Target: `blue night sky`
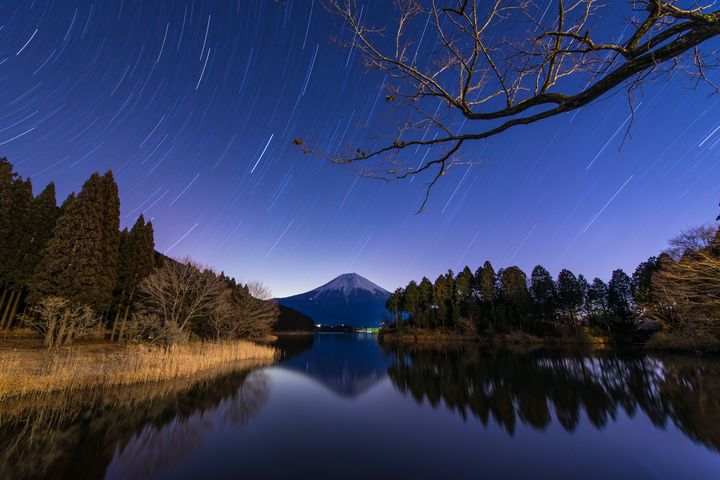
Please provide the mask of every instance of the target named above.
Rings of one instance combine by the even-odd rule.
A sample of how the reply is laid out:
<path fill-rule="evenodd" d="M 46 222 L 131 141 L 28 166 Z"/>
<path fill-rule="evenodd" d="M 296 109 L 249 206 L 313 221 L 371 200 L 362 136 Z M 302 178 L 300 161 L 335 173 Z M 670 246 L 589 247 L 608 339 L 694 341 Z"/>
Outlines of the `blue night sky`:
<path fill-rule="evenodd" d="M 475 268 L 487 259 L 497 268 L 516 264 L 528 273 L 538 262 L 555 274 L 562 268 L 606 279 L 618 266 L 630 273 L 640 261 L 658 253 L 679 230 L 714 219 L 720 197 L 720 98 L 703 85 L 695 89 L 686 77 L 647 85 L 638 102 L 630 138 L 622 142 L 630 110 L 623 91 L 582 110 L 527 127 L 520 127 L 488 140 L 464 145 L 459 159 L 482 164 L 454 166 L 433 191 L 426 213 L 416 214 L 431 175 L 390 183 L 360 177 L 356 171 L 300 152 L 291 142 L 299 136 L 328 151 L 361 144 L 397 109 L 378 87 L 383 74 L 367 71 L 355 51 L 343 48 L 331 38 L 344 35 L 341 23 L 316 1 L 105 1 L 94 2 L 3 0 L 0 4 L 0 154 L 8 157 L 21 175 L 31 177 L 36 193 L 54 179 L 60 202 L 93 172 L 113 169 L 120 188 L 123 225 L 131 225 L 140 212 L 153 219 L 157 250 L 175 257 L 192 257 L 242 281 L 261 280 L 279 297 L 309 290 L 342 273 L 354 271 L 390 290 L 425 275 L 433 279 L 448 269 Z M 363 6 L 377 23 L 393 16 L 392 2 L 377 0 Z"/>

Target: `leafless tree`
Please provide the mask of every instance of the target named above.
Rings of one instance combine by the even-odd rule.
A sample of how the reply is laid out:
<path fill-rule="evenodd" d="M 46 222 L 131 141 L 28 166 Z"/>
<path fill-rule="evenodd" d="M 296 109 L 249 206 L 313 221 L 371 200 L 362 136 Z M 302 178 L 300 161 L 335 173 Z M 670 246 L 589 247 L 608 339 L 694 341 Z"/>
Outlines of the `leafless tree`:
<path fill-rule="evenodd" d="M 43 335 L 45 346 L 49 348 L 70 344 L 73 340 L 86 334 L 98 323 L 98 318 L 89 306 L 73 303 L 63 297 L 48 297 L 42 299 L 31 307 L 28 314 L 24 315 L 23 322 Z"/>
<path fill-rule="evenodd" d="M 342 19 L 351 37 L 342 41 L 362 54 L 367 67 L 386 72 L 386 101 L 402 103 L 402 118 L 395 132 L 343 154 L 319 151 L 299 138 L 293 141 L 307 153 L 316 153 L 342 165 L 364 161 L 365 175 L 388 179 L 402 179 L 428 170 L 433 172 L 422 208 L 431 189 L 453 164 L 463 163 L 458 156 L 464 143 L 492 137 L 520 125 L 527 125 L 580 108 L 624 87 L 631 105 L 644 82 L 676 72 L 686 73 L 695 81 L 709 82 L 704 72 L 714 65 L 718 51 L 702 44 L 720 33 L 720 7 L 715 0 L 624 0 L 625 15 L 613 10 L 622 0 L 601 3 L 597 0 L 395 0 L 398 12 L 393 26 L 379 28 L 370 25 L 355 0 L 327 0 L 326 6 Z"/>
<path fill-rule="evenodd" d="M 270 291 L 259 282 L 252 282 L 244 286 L 229 288 L 222 294 L 222 298 L 217 307 L 210 315 L 208 321 L 216 339 L 227 338 L 259 338 L 269 334 L 279 315 L 279 309 L 273 300 Z"/>
<path fill-rule="evenodd" d="M 142 281 L 138 288 L 141 295 L 139 310 L 140 314 L 158 315 L 164 323 L 171 323 L 177 326 L 179 331 L 186 331 L 194 322 L 207 317 L 218 308 L 222 302 L 224 293 L 227 287 L 226 283 L 212 271 L 188 260 L 180 261 L 166 261 L 162 267 L 156 270 Z"/>
<path fill-rule="evenodd" d="M 243 288 L 233 290 L 230 299 L 235 318 L 234 332 L 236 336 L 241 337 L 260 338 L 270 333 L 279 316 L 279 308 L 272 298 L 270 291 L 259 282 L 251 282 Z"/>
<path fill-rule="evenodd" d="M 701 251 L 708 248 L 715 241 L 718 229 L 711 225 L 701 225 L 683 231 L 676 237 L 669 241 L 669 247 L 666 251 L 674 260 L 679 261 L 684 255 Z"/>
<path fill-rule="evenodd" d="M 684 257 L 679 261 L 667 264 L 658 272 L 653 275 L 652 281 L 654 294 L 662 308 L 656 318 L 664 328 L 670 329 L 682 326 L 689 322 L 711 330 L 720 337 L 720 256 L 714 255 L 708 248 L 699 252 Z"/>

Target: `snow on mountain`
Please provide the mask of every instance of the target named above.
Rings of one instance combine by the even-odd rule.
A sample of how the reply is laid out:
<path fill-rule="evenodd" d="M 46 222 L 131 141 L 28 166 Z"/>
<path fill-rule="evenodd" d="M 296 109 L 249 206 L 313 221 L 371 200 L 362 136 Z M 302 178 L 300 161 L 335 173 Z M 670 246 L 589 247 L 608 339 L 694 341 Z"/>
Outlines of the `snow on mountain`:
<path fill-rule="evenodd" d="M 307 293 L 317 295 L 333 291 L 340 291 L 346 296 L 350 295 L 355 290 L 363 290 L 382 295 L 388 295 L 391 293 L 367 279 L 355 273 L 348 273 L 339 276 L 327 283 Z"/>
<path fill-rule="evenodd" d="M 327 283 L 317 288 L 307 292 L 289 297 L 277 299 L 278 303 L 297 310 L 313 319 L 316 324 L 335 326 L 340 325 L 350 325 L 356 327 L 378 326 L 389 314 L 385 307 L 386 302 L 391 293 L 369 280 L 355 273 L 347 273 L 339 276 Z"/>

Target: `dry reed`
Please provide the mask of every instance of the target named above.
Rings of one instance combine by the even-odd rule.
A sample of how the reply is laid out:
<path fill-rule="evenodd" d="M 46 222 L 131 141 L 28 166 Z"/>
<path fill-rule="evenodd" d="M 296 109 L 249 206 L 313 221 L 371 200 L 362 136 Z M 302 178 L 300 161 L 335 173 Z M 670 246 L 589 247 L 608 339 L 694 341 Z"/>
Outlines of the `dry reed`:
<path fill-rule="evenodd" d="M 32 349 L 22 349 L 0 352 L 0 401 L 10 398 L 65 390 L 92 389 L 152 382 L 157 382 L 190 377 L 212 370 L 267 365 L 276 360 L 276 351 L 271 347 L 259 345 L 246 341 L 228 342 L 193 342 L 164 348 L 144 345 L 129 345 L 118 348 L 110 348 L 106 346 L 78 346 L 60 350 L 56 352 Z"/>

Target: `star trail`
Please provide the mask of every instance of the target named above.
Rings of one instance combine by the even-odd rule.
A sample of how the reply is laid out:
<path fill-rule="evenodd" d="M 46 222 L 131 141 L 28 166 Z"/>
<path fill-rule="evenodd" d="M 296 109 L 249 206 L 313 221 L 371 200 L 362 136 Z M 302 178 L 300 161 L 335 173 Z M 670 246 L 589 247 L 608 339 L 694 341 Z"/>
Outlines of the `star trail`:
<path fill-rule="evenodd" d="M 606 279 L 615 267 L 631 271 L 638 262 L 658 253 L 678 230 L 716 218 L 720 189 L 720 98 L 680 77 L 647 85 L 632 114 L 624 94 L 612 95 L 584 109 L 465 146 L 460 159 L 474 164 L 452 168 L 432 193 L 427 212 L 417 215 L 429 176 L 390 183 L 362 177 L 354 166 L 339 166 L 295 148 L 293 138 L 308 139 L 331 154 L 372 137 L 373 128 L 394 112 L 378 86 L 388 80 L 384 73 L 367 71 L 356 49 L 343 48 L 335 38 L 349 33 L 319 2 L 310 0 L 166 1 L 2 1 L 0 9 L 0 156 L 7 156 L 21 175 L 31 177 L 36 192 L 55 179 L 60 201 L 94 171 L 113 170 L 120 188 L 123 225 L 131 225 L 140 212 L 155 223 L 156 249 L 178 257 L 189 256 L 244 281 L 261 280 L 279 297 L 307 290 L 351 269 L 391 290 L 412 280 L 469 265 L 474 269 L 488 258 L 497 267 L 516 264 L 528 272 L 540 262 L 554 274 L 562 268 Z M 393 15 L 392 1 L 358 2 L 363 16 L 379 23 Z M 417 23 L 422 44 L 428 22 Z M 418 166 L 426 152 L 417 153 Z"/>

